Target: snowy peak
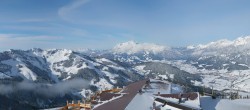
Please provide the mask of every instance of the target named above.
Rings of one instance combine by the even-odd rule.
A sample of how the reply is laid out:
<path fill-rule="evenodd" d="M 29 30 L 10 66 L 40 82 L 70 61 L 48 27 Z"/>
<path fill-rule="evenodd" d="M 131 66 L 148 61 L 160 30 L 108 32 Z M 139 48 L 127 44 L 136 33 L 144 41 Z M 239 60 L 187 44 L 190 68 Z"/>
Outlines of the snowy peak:
<path fill-rule="evenodd" d="M 240 37 L 233 42 L 234 46 L 247 45 L 249 45 L 250 43 L 250 36 L 245 36 L 247 37 Z"/>
<path fill-rule="evenodd" d="M 163 51 L 167 49 L 165 46 L 158 45 L 150 43 L 137 43 L 133 41 L 127 41 L 129 42 L 121 43 L 119 44 L 114 47 L 113 50 L 114 53 L 121 53 L 134 54 L 140 52 L 151 52 L 155 54 Z"/>
<path fill-rule="evenodd" d="M 209 48 L 219 48 L 226 47 L 232 45 L 233 42 L 226 39 L 221 39 L 223 40 L 219 40 L 215 42 L 211 42 L 207 44 L 203 45 L 202 44 L 198 45 L 198 48 L 202 49 Z"/>
<path fill-rule="evenodd" d="M 241 46 L 247 48 L 249 47 L 250 49 L 250 36 L 245 36 L 247 37 L 240 37 L 232 41 L 225 39 L 220 40 L 213 42 L 207 43 L 209 44 L 202 44 L 195 46 L 188 46 L 187 49 L 212 49 L 230 47 L 237 47 Z"/>

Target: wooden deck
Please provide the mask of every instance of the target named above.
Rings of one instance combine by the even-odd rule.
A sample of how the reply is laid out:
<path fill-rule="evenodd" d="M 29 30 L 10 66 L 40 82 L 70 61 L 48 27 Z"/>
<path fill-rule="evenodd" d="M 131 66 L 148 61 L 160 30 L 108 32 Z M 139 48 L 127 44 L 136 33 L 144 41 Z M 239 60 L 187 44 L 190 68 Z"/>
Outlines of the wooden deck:
<path fill-rule="evenodd" d="M 120 96 L 122 94 L 109 93 L 101 93 L 100 96 L 100 100 L 103 101 L 109 100 L 113 98 L 114 97 Z"/>
<path fill-rule="evenodd" d="M 144 79 L 146 80 L 143 80 L 129 84 L 122 92 L 123 93 L 127 93 L 125 94 L 121 97 L 112 101 L 108 102 L 93 109 L 94 110 L 124 110 L 131 101 L 135 96 L 140 89 L 145 85 L 146 81 L 148 81 L 148 79 Z"/>

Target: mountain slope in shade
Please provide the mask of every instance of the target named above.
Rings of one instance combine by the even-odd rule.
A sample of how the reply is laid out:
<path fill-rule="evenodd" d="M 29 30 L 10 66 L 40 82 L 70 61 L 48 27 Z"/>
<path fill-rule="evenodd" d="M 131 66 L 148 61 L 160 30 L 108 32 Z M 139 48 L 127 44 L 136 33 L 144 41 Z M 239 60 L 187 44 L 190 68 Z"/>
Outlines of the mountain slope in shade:
<path fill-rule="evenodd" d="M 35 49 L 25 51 L 23 50 L 13 50 L 7 51 L 0 53 L 0 89 L 5 91 L 0 91 L 0 95 L 4 99 L 9 99 L 5 101 L 15 101 L 20 103 L 16 105 L 17 108 L 26 105 L 24 106 L 30 105 L 31 108 L 35 106 L 35 109 L 48 107 L 50 105 L 58 106 L 61 105 L 65 105 L 65 101 L 75 99 L 81 99 L 82 96 L 86 97 L 87 92 L 90 93 L 99 90 L 110 89 L 114 87 L 121 87 L 125 85 L 130 82 L 138 80 L 142 78 L 142 76 L 122 66 L 117 63 L 105 58 L 95 58 L 69 50 L 63 49 L 53 49 L 49 50 Z M 70 87 L 63 84 L 69 84 L 66 82 L 75 80 L 77 79 L 81 79 L 85 81 L 82 85 L 89 85 L 87 86 L 74 88 L 74 84 Z M 52 96 L 45 94 L 40 94 L 40 92 L 36 92 L 38 88 L 41 91 L 46 90 L 50 90 L 57 92 Z M 63 83 L 62 87 L 61 85 L 57 90 L 56 85 Z M 18 85 L 22 84 L 25 86 L 11 86 L 14 85 Z M 54 84 L 56 88 L 51 88 Z M 0 108 L 5 107 L 0 104 Z M 79 83 L 75 84 L 79 86 Z"/>

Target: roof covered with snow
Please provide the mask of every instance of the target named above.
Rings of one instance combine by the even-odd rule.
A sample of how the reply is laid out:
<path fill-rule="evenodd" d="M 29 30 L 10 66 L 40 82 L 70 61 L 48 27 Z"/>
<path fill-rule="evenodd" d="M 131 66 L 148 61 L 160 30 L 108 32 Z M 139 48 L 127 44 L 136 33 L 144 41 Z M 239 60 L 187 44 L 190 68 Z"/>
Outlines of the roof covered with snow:
<path fill-rule="evenodd" d="M 142 80 L 137 82 L 132 83 L 126 87 L 124 89 L 121 93 L 123 93 L 123 96 L 118 98 L 114 100 L 109 101 L 98 106 L 99 107 L 94 108 L 94 110 L 124 110 L 131 101 L 135 96 L 137 93 L 144 85 L 148 79 L 144 79 L 146 80 Z"/>

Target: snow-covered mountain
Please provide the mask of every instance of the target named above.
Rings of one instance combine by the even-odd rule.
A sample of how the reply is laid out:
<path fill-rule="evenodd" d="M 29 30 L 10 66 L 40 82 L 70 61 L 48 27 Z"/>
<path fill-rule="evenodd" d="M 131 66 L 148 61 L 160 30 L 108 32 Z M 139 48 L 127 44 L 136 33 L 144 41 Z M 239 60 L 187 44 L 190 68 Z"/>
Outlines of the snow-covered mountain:
<path fill-rule="evenodd" d="M 176 72 L 172 72 L 161 71 L 165 69 L 169 65 L 177 68 L 191 74 L 196 74 L 201 77 L 202 77 L 202 81 L 194 80 L 192 81 L 193 85 L 204 86 L 212 88 L 213 87 L 218 90 L 225 90 L 229 89 L 232 85 L 234 90 L 250 91 L 250 76 L 249 71 L 250 63 L 248 59 L 250 56 L 250 36 L 238 38 L 232 41 L 228 40 L 220 40 L 206 44 L 202 44 L 195 46 L 190 46 L 177 48 L 171 47 L 173 48 L 156 45 L 154 44 L 129 42 L 118 44 L 115 48 L 110 51 L 103 52 L 93 55 L 101 56 L 119 61 L 131 66 L 138 72 L 151 75 L 154 74 L 164 77 L 170 78 L 171 74 L 176 74 Z M 155 52 L 154 47 L 158 46 L 160 51 Z M 154 65 L 159 65 L 154 67 L 150 66 L 150 62 L 154 63 Z M 152 72 L 157 68 L 160 72 Z M 167 74 L 166 76 L 162 76 L 162 74 Z M 152 46 L 152 48 L 144 48 Z M 164 64 L 165 66 L 158 66 Z"/>
<path fill-rule="evenodd" d="M 7 101 L 16 101 L 21 104 L 15 106 L 28 106 L 36 108 L 42 108 L 52 104 L 52 105 L 65 104 L 65 100 L 70 99 L 76 99 L 77 97 L 81 99 L 81 96 L 86 96 L 86 91 L 93 92 L 99 90 L 109 89 L 115 87 L 121 87 L 132 81 L 138 80 L 143 77 L 134 71 L 126 68 L 113 61 L 102 57 L 94 58 L 71 50 L 63 49 L 52 49 L 48 50 L 36 49 L 29 50 L 11 50 L 0 53 L 0 96 L 0 100 L 4 99 Z M 77 79 L 81 79 L 85 81 L 81 85 L 88 85 L 83 88 L 81 87 L 74 88 L 75 85 L 68 86 L 64 87 L 64 82 L 73 81 Z M 45 89 L 50 87 L 53 94 L 55 91 L 55 95 L 51 96 L 50 93 L 46 94 L 40 94 L 40 92 L 33 92 L 37 89 L 45 90 Z M 63 89 L 56 89 L 57 85 L 61 85 Z M 16 84 L 22 84 L 22 86 L 11 86 Z M 0 104 L 0 109 L 4 106 Z M 35 96 L 37 100 L 33 101 Z M 55 84 L 55 89 L 52 88 Z M 3 91 L 1 90 L 6 89 Z M 69 90 L 66 89 L 73 89 Z"/>
<path fill-rule="evenodd" d="M 179 57 L 181 53 L 178 51 L 169 47 L 164 46 L 151 43 L 137 43 L 133 41 L 130 41 L 126 42 L 118 44 L 113 48 L 109 50 L 102 50 L 104 51 L 96 50 L 89 50 L 82 52 L 85 54 L 92 56 L 101 56 L 106 58 L 115 60 L 121 62 L 125 64 L 129 64 L 133 65 L 139 63 L 147 61 L 158 60 L 163 60 L 167 58 L 171 59 L 175 59 Z"/>
<path fill-rule="evenodd" d="M 231 48 L 235 47 L 233 48 L 246 47 L 241 49 L 242 50 L 249 48 L 250 48 L 250 36 L 245 36 L 247 37 L 240 37 L 235 40 L 231 41 L 226 39 L 220 40 L 206 44 L 202 44 L 195 46 L 188 46 L 189 49 L 200 49 L 198 50 L 205 49 L 216 50 L 224 48 L 230 48 L 231 46 Z"/>
<path fill-rule="evenodd" d="M 233 88 L 237 90 L 237 89 L 246 91 L 250 92 L 250 76 L 249 72 L 250 63 L 248 59 L 250 58 L 250 37 L 249 36 L 245 37 L 241 37 L 237 39 L 232 41 L 226 40 L 221 40 L 213 42 L 204 45 L 190 46 L 185 50 L 189 52 L 189 59 L 184 59 L 177 61 L 172 62 L 174 65 L 182 69 L 191 73 L 197 73 L 201 74 L 204 78 L 203 82 L 197 85 L 199 85 L 214 86 L 216 89 L 223 90 L 230 88 L 232 82 L 232 84 Z"/>
<path fill-rule="evenodd" d="M 127 72 L 127 70 L 115 62 L 105 58 L 92 58 L 83 54 L 78 53 L 71 50 L 61 49 L 42 50 L 40 49 L 32 49 L 27 51 L 19 50 L 12 50 L 1 53 L 1 61 L 0 65 L 1 71 L 1 78 L 8 78 L 19 77 L 23 80 L 29 80 L 38 82 L 42 82 L 55 83 L 59 81 L 69 80 L 75 77 L 82 77 L 88 80 L 93 79 L 98 80 L 99 78 L 103 78 L 111 81 L 106 81 L 112 84 L 117 82 L 116 78 L 121 77 L 119 73 L 124 74 L 121 72 Z M 130 81 L 129 74 L 127 77 L 123 76 L 123 78 L 129 78 L 125 80 Z M 85 75 L 80 75 L 85 72 Z M 86 73 L 90 73 L 87 76 Z"/>
<path fill-rule="evenodd" d="M 31 107 L 44 108 L 52 103 L 55 105 L 59 104 L 64 105 L 66 99 L 74 99 L 78 97 L 85 96 L 88 92 L 125 85 L 132 81 L 138 80 L 144 77 L 159 77 L 178 84 L 189 86 L 188 91 L 193 91 L 202 86 L 206 86 L 208 88 L 212 88 L 223 91 L 227 91 L 232 85 L 233 89 L 250 92 L 250 61 L 247 59 L 250 58 L 250 36 L 242 37 L 232 41 L 228 40 L 221 40 L 201 45 L 182 47 L 168 47 L 150 43 L 138 43 L 131 41 L 119 44 L 113 48 L 108 50 L 93 50 L 89 49 L 83 50 L 52 49 L 46 50 L 39 49 L 21 50 L 13 50 L 5 51 L 0 53 L 0 88 L 6 88 L 14 82 L 15 83 L 27 82 L 37 84 L 35 88 L 41 87 L 50 88 L 54 85 L 69 81 L 76 79 L 83 79 L 88 86 L 80 89 L 78 88 L 69 88 L 73 90 L 54 97 L 45 98 L 35 92 L 29 91 L 28 94 L 21 89 L 14 95 L 6 94 L 10 90 L 6 89 L 5 92 L 0 92 L 0 99 L 8 100 L 11 102 L 15 102 L 22 103 L 18 106 L 28 106 L 27 103 Z M 36 101 L 26 97 L 37 97 Z M 0 104 L 0 108 L 4 105 Z"/>

